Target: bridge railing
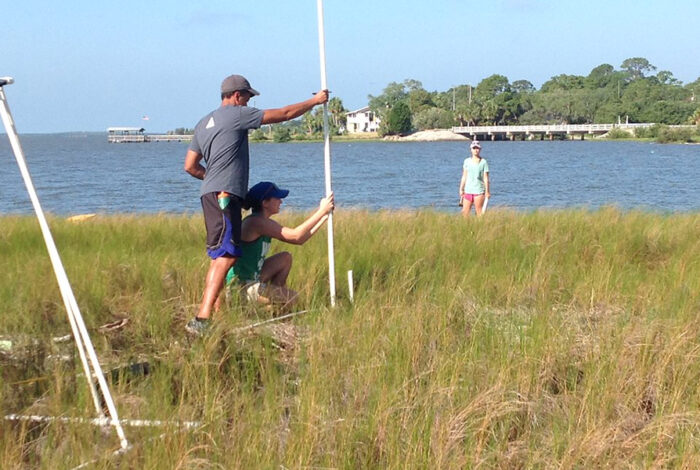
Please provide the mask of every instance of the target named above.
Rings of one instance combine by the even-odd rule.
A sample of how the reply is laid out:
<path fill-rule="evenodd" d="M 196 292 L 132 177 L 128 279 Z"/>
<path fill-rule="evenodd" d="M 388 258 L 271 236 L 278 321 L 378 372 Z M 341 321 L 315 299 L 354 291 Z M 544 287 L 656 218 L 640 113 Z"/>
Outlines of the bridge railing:
<path fill-rule="evenodd" d="M 499 133 L 503 134 L 520 133 L 596 133 L 607 132 L 615 128 L 624 129 L 629 129 L 649 127 L 653 126 L 653 123 L 634 123 L 632 124 L 571 124 L 549 125 L 525 125 L 503 126 L 469 126 L 453 127 L 451 132 L 463 134 L 488 134 Z"/>

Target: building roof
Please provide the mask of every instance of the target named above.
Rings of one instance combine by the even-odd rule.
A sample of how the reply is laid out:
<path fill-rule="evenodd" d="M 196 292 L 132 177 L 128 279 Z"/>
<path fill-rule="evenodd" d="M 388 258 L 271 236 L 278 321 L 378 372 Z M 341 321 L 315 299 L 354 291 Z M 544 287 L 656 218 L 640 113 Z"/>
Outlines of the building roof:
<path fill-rule="evenodd" d="M 109 132 L 144 132 L 145 130 L 144 128 L 136 127 L 111 127 L 107 128 L 108 133 Z"/>
<path fill-rule="evenodd" d="M 346 115 L 359 113 L 363 113 L 371 110 L 369 106 L 366 106 L 364 107 L 354 111 L 350 111 L 346 113 Z"/>

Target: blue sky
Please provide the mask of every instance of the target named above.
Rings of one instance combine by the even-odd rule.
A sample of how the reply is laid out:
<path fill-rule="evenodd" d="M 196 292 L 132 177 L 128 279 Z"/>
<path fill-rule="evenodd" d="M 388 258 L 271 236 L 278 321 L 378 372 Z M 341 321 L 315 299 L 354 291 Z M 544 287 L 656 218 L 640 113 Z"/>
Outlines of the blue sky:
<path fill-rule="evenodd" d="M 105 130 L 109 126 L 143 126 L 151 132 L 194 126 L 198 119 L 219 104 L 218 91 L 222 79 L 233 72 L 245 75 L 262 94 L 250 104 L 263 109 L 277 107 L 305 99 L 320 87 L 320 76 L 316 0 L 279 0 L 183 2 L 157 0 L 112 2 L 69 0 L 64 2 L 25 0 L 4 3 L 0 11 L 0 27 L 4 33 L 0 49 L 0 76 L 14 76 L 16 83 L 5 88 L 19 133 Z M 493 73 L 503 74 L 511 80 L 527 79 L 537 87 L 553 76 L 563 73 L 585 75 L 604 62 L 617 67 L 628 57 L 645 57 L 660 70 L 668 70 L 686 84 L 700 77 L 700 4 L 697 0 L 657 1 L 623 1 L 507 0 L 475 1 L 432 0 L 326 0 L 324 4 L 328 86 L 350 110 L 366 105 L 368 94 L 378 95 L 389 82 L 416 78 L 428 91 L 444 91 L 457 84 L 475 84 Z"/>

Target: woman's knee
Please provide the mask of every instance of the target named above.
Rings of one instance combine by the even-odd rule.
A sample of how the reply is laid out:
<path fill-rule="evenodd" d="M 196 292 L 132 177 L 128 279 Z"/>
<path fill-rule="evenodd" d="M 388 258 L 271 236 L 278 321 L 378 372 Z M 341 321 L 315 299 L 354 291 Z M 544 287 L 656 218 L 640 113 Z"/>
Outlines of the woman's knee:
<path fill-rule="evenodd" d="M 280 258 L 280 262 L 285 266 L 291 267 L 293 260 L 292 254 L 290 252 L 284 251 L 279 253 Z"/>

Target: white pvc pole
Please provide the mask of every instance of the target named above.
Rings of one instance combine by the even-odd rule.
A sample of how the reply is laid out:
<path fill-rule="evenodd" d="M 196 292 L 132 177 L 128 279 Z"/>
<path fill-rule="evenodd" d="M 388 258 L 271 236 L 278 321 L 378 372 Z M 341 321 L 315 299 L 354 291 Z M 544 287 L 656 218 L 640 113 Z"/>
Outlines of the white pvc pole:
<path fill-rule="evenodd" d="M 91 365 L 120 440 L 121 447 L 125 449 L 129 446 L 119 420 L 117 411 L 96 354 L 77 304 L 43 211 L 30 175 L 3 88 L 4 85 L 14 83 L 10 77 L 2 77 L 0 81 L 0 114 L 37 217 L 59 286 L 80 354 L 84 369 L 88 365 L 84 356 L 86 352 Z M 98 397 L 91 379 L 89 367 L 86 371 L 86 376 L 91 385 L 91 390 L 98 414 L 103 417 Z"/>
<path fill-rule="evenodd" d="M 237 332 L 241 332 L 253 329 L 260 326 L 288 319 L 299 315 L 304 314 L 309 312 L 309 310 L 304 310 L 295 312 L 270 319 L 258 322 L 244 327 L 238 328 L 233 331 Z"/>
<path fill-rule="evenodd" d="M 325 177 L 325 182 L 326 198 L 332 193 L 331 177 L 331 166 L 330 143 L 328 116 L 328 105 L 326 102 L 323 107 L 324 147 Z M 317 0 L 318 22 L 320 60 L 321 82 L 321 90 L 328 90 L 326 72 L 325 45 L 325 39 L 323 15 L 323 0 Z M 333 211 L 328 214 L 328 246 L 330 294 L 331 306 L 335 306 L 336 297 L 335 278 L 334 248 L 333 227 Z"/>
<path fill-rule="evenodd" d="M 486 210 L 488 205 L 489 199 L 487 196 L 484 201 L 484 204 L 482 208 L 482 215 L 485 214 Z"/>
<path fill-rule="evenodd" d="M 80 359 L 82 364 L 96 410 L 100 418 L 104 417 L 98 393 L 92 380 L 92 373 L 88 362 L 83 344 L 76 321 L 75 321 L 73 308 L 66 293 L 66 288 L 62 278 L 58 278 L 59 288 L 62 296 L 73 335 L 76 341 Z M 7 133 L 16 156 L 21 155 L 21 159 L 16 157 L 23 177 L 27 175 L 29 182 L 33 185 L 26 166 L 21 145 L 19 142 L 10 111 L 5 97 L 3 88 L 0 86 L 0 100 L 3 102 L 0 111 Z M 35 209 L 39 206 L 39 211 L 43 215 L 38 199 L 34 200 L 35 192 L 29 191 L 30 197 L 34 205 Z M 3 77 L 0 81 L 2 83 L 10 84 L 14 81 L 8 77 Z M 52 252 L 49 249 L 49 255 L 54 263 Z M 40 225 L 43 231 L 42 223 L 40 218 Z M 25 177 L 25 183 L 28 181 Z"/>
<path fill-rule="evenodd" d="M 351 303 L 354 303 L 354 290 L 353 271 L 349 269 L 348 274 L 348 283 L 349 295 L 349 299 Z"/>
<path fill-rule="evenodd" d="M 110 425 L 117 426 L 117 420 L 109 418 L 94 418 L 90 419 L 61 416 L 49 416 L 11 414 L 4 416 L 4 419 L 9 421 L 46 423 L 57 422 L 68 424 L 84 424 L 102 427 Z M 202 426 L 201 422 L 189 421 L 140 420 L 121 419 L 118 424 L 131 427 L 175 427 L 189 429 L 196 428 Z"/>

